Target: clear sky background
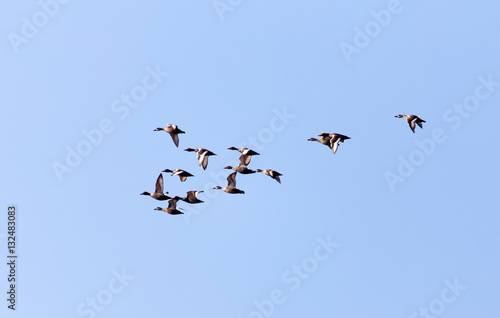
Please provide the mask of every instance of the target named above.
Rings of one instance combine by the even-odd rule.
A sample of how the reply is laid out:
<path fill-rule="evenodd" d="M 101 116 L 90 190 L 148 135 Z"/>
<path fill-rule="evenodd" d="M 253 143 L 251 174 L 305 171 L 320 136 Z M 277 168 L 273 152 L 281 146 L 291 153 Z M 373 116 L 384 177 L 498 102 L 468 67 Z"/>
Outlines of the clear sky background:
<path fill-rule="evenodd" d="M 1 66 L 0 79 L 1 162 L 0 265 L 1 317 L 15 316 L 7 307 L 7 205 L 17 205 L 17 317 L 213 317 L 222 318 L 297 317 L 492 317 L 498 314 L 500 223 L 498 126 L 500 94 L 500 55 L 498 7 L 497 1 L 314 1 L 183 1 L 139 2 L 70 1 L 42 8 L 37 1 L 0 3 Z M 172 195 L 184 195 L 187 190 L 206 190 L 199 198 L 207 202 L 195 206 L 179 202 L 186 215 L 172 216 L 153 209 L 168 204 L 138 194 L 153 190 L 159 172 L 180 167 L 196 175 L 183 183 L 165 173 L 165 190 Z M 246 145 L 262 154 L 253 158 L 248 168 L 275 169 L 283 174 L 281 184 L 262 174 L 237 176 L 237 185 L 247 193 L 238 196 L 210 189 L 216 185 L 224 186 L 230 171 L 221 169 L 239 157 L 226 147 Z M 325 146 L 306 140 L 324 131 L 341 133 L 353 138 L 342 143 L 335 155 Z M 205 172 L 197 165 L 195 154 L 182 151 L 188 147 L 204 147 L 216 153 Z M 186 131 L 176 149 L 167 133 L 152 131 L 171 123 Z M 404 119 L 393 118 L 398 114 L 418 114 L 427 122 L 413 134 Z"/>

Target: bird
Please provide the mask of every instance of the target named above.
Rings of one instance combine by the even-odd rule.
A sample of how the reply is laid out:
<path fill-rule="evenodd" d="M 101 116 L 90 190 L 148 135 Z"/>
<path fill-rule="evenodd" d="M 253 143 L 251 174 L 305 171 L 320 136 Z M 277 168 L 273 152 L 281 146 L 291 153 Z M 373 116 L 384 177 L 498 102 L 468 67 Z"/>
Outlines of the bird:
<path fill-rule="evenodd" d="M 249 164 L 251 159 L 251 156 L 257 155 L 261 155 L 260 154 L 251 149 L 242 147 L 243 148 L 229 147 L 228 150 L 235 150 L 239 151 L 242 155 L 239 158 L 241 163 L 242 162 L 243 162 L 245 166 Z"/>
<path fill-rule="evenodd" d="M 198 199 L 197 197 L 199 193 L 204 192 L 202 191 L 187 191 L 187 196 L 179 199 L 183 200 L 182 201 L 193 204 L 198 203 L 203 203 L 204 201 Z"/>
<path fill-rule="evenodd" d="M 190 152 L 196 152 L 197 154 L 198 164 L 203 167 L 204 171 L 205 170 L 208 164 L 208 157 L 211 156 L 216 155 L 216 154 L 206 149 L 202 148 L 198 148 L 194 149 L 192 148 L 188 148 L 183 150 Z"/>
<path fill-rule="evenodd" d="M 248 168 L 244 165 L 239 165 L 235 167 L 229 166 L 224 167 L 224 169 L 231 169 L 239 173 L 244 174 L 251 174 L 257 172 Z"/>
<path fill-rule="evenodd" d="M 276 171 L 270 169 L 266 169 L 260 170 L 262 169 L 256 169 L 255 172 L 261 172 L 269 176 L 277 181 L 277 182 L 281 183 L 279 176 L 282 176 L 282 174 Z"/>
<path fill-rule="evenodd" d="M 237 165 L 239 166 L 233 167 L 229 165 L 223 168 L 226 169 L 233 169 L 233 170 L 242 174 L 250 174 L 255 173 L 255 171 L 248 168 L 244 162 L 247 155 L 241 155 L 239 159 L 239 164 Z"/>
<path fill-rule="evenodd" d="M 258 155 L 260 154 L 251 149 L 242 147 L 243 148 L 229 147 L 228 150 L 236 150 L 245 155 Z"/>
<path fill-rule="evenodd" d="M 161 200 L 161 201 L 170 199 L 172 197 L 170 197 L 165 194 L 169 193 L 167 191 L 164 195 L 163 190 L 163 177 L 161 173 L 160 174 L 157 179 L 155 186 L 155 191 L 154 193 L 144 192 L 140 194 L 143 195 L 148 195 L 157 200 Z"/>
<path fill-rule="evenodd" d="M 171 169 L 166 169 L 161 172 L 171 172 L 172 174 L 172 176 L 177 175 L 180 177 L 181 182 L 184 182 L 187 178 L 188 177 L 192 177 L 193 175 L 186 171 L 179 169 L 169 170 Z"/>
<path fill-rule="evenodd" d="M 423 125 L 422 124 L 427 121 L 420 118 L 419 116 L 415 115 L 404 115 L 400 114 L 393 117 L 400 118 L 405 118 L 407 121 L 413 133 L 415 133 L 415 123 L 421 128 L 423 129 Z"/>
<path fill-rule="evenodd" d="M 175 196 L 168 201 L 169 204 L 167 208 L 164 208 L 158 207 L 153 210 L 156 210 L 163 211 L 169 214 L 174 215 L 183 214 L 176 206 L 177 201 L 181 198 L 177 196 Z"/>
<path fill-rule="evenodd" d="M 343 135 L 335 133 L 332 134 L 324 132 L 318 135 L 322 137 L 320 139 L 314 138 L 309 138 L 308 141 L 317 141 L 324 145 L 328 146 L 333 152 L 335 154 L 337 150 L 339 142 L 344 142 L 344 140 L 349 139 L 350 139 L 350 137 Z"/>
<path fill-rule="evenodd" d="M 184 131 L 180 130 L 177 126 L 177 125 L 168 124 L 165 128 L 157 128 L 153 131 L 164 131 L 168 133 L 169 133 L 172 138 L 174 143 L 176 146 L 177 148 L 179 145 L 179 139 L 178 134 L 182 134 L 185 133 Z"/>
<path fill-rule="evenodd" d="M 228 185 L 225 187 L 223 187 L 217 186 L 212 189 L 220 189 L 228 193 L 235 194 L 244 194 L 245 192 L 241 190 L 236 188 L 236 179 L 235 179 L 237 172 L 234 172 L 227 177 Z"/>

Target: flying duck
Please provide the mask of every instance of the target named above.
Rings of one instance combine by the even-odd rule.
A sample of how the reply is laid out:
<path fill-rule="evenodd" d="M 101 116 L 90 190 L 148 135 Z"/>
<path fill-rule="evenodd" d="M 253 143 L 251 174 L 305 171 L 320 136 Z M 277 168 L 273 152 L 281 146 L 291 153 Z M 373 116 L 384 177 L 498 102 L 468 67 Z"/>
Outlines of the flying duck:
<path fill-rule="evenodd" d="M 234 172 L 227 177 L 228 184 L 226 187 L 222 187 L 218 186 L 214 187 L 214 189 L 220 189 L 228 193 L 235 194 L 244 194 L 244 191 L 241 190 L 236 188 L 236 179 L 235 179 L 237 172 Z"/>
<path fill-rule="evenodd" d="M 229 166 L 224 167 L 224 169 L 231 169 L 239 173 L 244 174 L 251 174 L 257 172 L 248 168 L 244 165 L 239 165 L 235 167 Z"/>
<path fill-rule="evenodd" d="M 163 190 L 163 177 L 161 173 L 157 179 L 155 187 L 155 191 L 154 193 L 144 192 L 140 194 L 143 195 L 148 195 L 157 200 L 167 200 L 171 198 L 165 194 L 169 193 L 167 191 L 164 195 Z"/>
<path fill-rule="evenodd" d="M 422 119 L 418 116 L 414 115 L 404 115 L 400 114 L 393 117 L 400 118 L 405 118 L 407 121 L 413 133 L 415 133 L 415 124 L 416 124 L 421 128 L 423 129 L 423 125 L 422 124 L 427 121 Z"/>
<path fill-rule="evenodd" d="M 338 148 L 339 141 L 340 142 L 344 142 L 344 140 L 349 139 L 350 139 L 350 137 L 343 135 L 335 133 L 332 134 L 324 132 L 318 135 L 322 137 L 319 139 L 313 138 L 309 138 L 308 141 L 317 141 L 324 145 L 328 146 L 333 152 L 335 154 Z"/>
<path fill-rule="evenodd" d="M 153 131 L 164 131 L 168 133 L 169 133 L 172 138 L 174 143 L 176 146 L 177 148 L 179 145 L 179 139 L 178 134 L 182 134 L 185 133 L 184 131 L 180 130 L 177 126 L 177 125 L 168 124 L 165 128 L 157 128 Z"/>
<path fill-rule="evenodd" d="M 188 177 L 192 177 L 193 175 L 186 171 L 179 169 L 169 170 L 171 169 L 166 169 L 161 172 L 171 172 L 172 174 L 172 176 L 177 175 L 180 177 L 181 182 L 184 182 L 187 178 Z"/>
<path fill-rule="evenodd" d="M 196 152 L 197 154 L 198 164 L 203 167 L 204 171 L 205 170 L 208 164 L 208 157 L 211 156 L 216 155 L 216 154 L 206 149 L 202 148 L 192 149 L 194 148 L 188 148 L 183 150 L 190 152 Z"/>
<path fill-rule="evenodd" d="M 238 166 L 234 167 L 227 165 L 229 166 L 224 167 L 224 169 L 233 169 L 233 170 L 242 174 L 251 174 L 256 172 L 256 171 L 249 169 L 244 162 L 245 162 L 246 157 L 249 157 L 249 155 L 241 155 L 239 159 L 239 163 Z"/>
<path fill-rule="evenodd" d="M 163 211 L 169 214 L 174 215 L 183 214 L 176 206 L 177 201 L 181 198 L 177 197 L 179 196 L 175 196 L 168 201 L 169 204 L 167 208 L 164 208 L 158 207 L 153 210 L 156 210 Z"/>
<path fill-rule="evenodd" d="M 270 169 L 266 169 L 260 170 L 262 169 L 256 169 L 255 172 L 261 172 L 269 176 L 277 181 L 277 182 L 281 183 L 279 176 L 282 176 L 282 174 L 276 171 Z"/>
<path fill-rule="evenodd" d="M 251 149 L 242 147 L 243 148 L 229 147 L 228 150 L 235 150 L 239 151 L 242 155 L 239 158 L 240 162 L 244 162 L 243 163 L 245 166 L 249 164 L 251 159 L 251 156 L 256 155 L 261 155 Z"/>
<path fill-rule="evenodd" d="M 193 204 L 198 203 L 203 203 L 204 201 L 198 199 L 197 197 L 199 193 L 204 192 L 202 191 L 187 191 L 187 196 L 179 199 L 183 200 L 182 201 Z"/>

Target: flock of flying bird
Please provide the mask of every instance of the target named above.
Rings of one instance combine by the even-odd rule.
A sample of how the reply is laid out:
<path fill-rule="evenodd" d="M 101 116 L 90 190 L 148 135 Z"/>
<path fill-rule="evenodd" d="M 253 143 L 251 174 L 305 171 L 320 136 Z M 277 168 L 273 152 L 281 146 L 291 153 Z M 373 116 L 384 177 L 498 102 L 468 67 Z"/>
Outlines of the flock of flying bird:
<path fill-rule="evenodd" d="M 220 189 L 228 193 L 235 194 L 244 194 L 244 191 L 236 188 L 236 174 L 252 174 L 257 172 L 261 172 L 281 183 L 280 176 L 283 175 L 274 170 L 268 169 L 257 169 L 253 170 L 246 167 L 250 163 L 251 157 L 260 154 L 249 148 L 243 148 L 229 147 L 228 150 L 235 150 L 240 152 L 239 163 L 237 167 L 227 166 L 223 169 L 231 169 L 235 171 L 227 177 L 228 184 L 225 187 L 217 186 L 213 189 Z M 177 196 L 169 197 L 167 192 L 164 193 L 163 186 L 163 175 L 160 173 L 157 179 L 154 193 L 144 192 L 140 195 L 147 195 L 157 200 L 163 201 L 167 199 L 169 204 L 167 208 L 157 207 L 155 210 L 163 211 L 173 215 L 183 214 L 177 206 L 179 200 L 192 204 L 202 203 L 203 201 L 197 198 L 198 194 L 204 191 L 187 191 L 187 196 L 183 197 Z M 185 151 L 197 153 L 198 165 L 205 170 L 208 165 L 208 158 L 217 154 L 205 148 L 186 148 Z M 176 147 L 179 147 L 179 134 L 186 133 L 175 125 L 169 124 L 164 128 L 157 128 L 153 131 L 164 131 L 170 134 Z M 185 182 L 188 177 L 193 177 L 192 173 L 179 169 L 166 169 L 161 172 L 163 172 L 171 173 L 172 176 L 179 176 L 181 182 Z"/>
<path fill-rule="evenodd" d="M 281 183 L 280 176 L 283 175 L 274 170 L 268 169 L 258 169 L 252 170 L 247 167 L 252 157 L 260 154 L 248 148 L 243 148 L 229 147 L 228 150 L 236 150 L 240 152 L 239 165 L 235 167 L 229 166 L 224 167 L 224 169 L 231 169 L 235 171 L 227 177 L 228 184 L 224 187 L 217 186 L 213 189 L 220 189 L 231 194 L 244 194 L 244 191 L 236 188 L 236 177 L 237 173 L 244 174 L 252 174 L 256 172 L 261 172 Z M 160 173 L 155 186 L 155 193 L 144 192 L 140 195 L 147 195 L 157 200 L 163 201 L 167 199 L 169 204 L 167 208 L 157 207 L 155 210 L 163 211 L 173 215 L 183 214 L 177 206 L 179 200 L 192 204 L 202 203 L 203 201 L 197 198 L 198 194 L 204 191 L 187 191 L 187 196 L 183 197 L 176 196 L 172 197 L 167 196 L 168 192 L 164 193 L 163 186 L 163 175 Z M 332 150 L 334 155 L 336 153 L 340 142 L 351 138 L 341 134 L 324 132 L 318 135 L 322 138 L 309 138 L 308 141 L 316 141 L 327 146 Z M 205 170 L 208 165 L 208 158 L 217 154 L 203 148 L 186 148 L 185 151 L 197 153 L 198 164 Z M 169 124 L 164 128 L 157 128 L 153 131 L 164 131 L 170 134 L 176 147 L 179 147 L 179 134 L 186 133 L 175 125 Z M 425 121 L 418 116 L 414 115 L 403 115 L 399 114 L 394 117 L 399 118 L 405 118 L 412 132 L 415 133 L 415 124 L 422 128 Z M 174 176 L 179 176 L 181 182 L 185 182 L 188 177 L 193 177 L 192 173 L 179 169 L 165 169 L 162 172 L 167 172 Z"/>

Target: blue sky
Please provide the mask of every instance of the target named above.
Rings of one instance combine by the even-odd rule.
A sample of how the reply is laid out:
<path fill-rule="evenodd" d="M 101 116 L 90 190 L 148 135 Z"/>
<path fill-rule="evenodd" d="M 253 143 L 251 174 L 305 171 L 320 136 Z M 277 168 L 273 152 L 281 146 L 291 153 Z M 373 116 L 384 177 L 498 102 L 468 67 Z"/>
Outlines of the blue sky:
<path fill-rule="evenodd" d="M 40 1 L 1 4 L 2 63 L 0 99 L 2 178 L 0 240 L 6 264 L 7 207 L 13 203 L 17 209 L 17 315 L 21 317 L 221 317 L 233 318 L 286 317 L 490 317 L 498 312 L 497 304 L 500 203 L 497 184 L 500 177 L 497 123 L 500 113 L 499 23 L 495 2 L 368 1 L 361 4 L 336 1 L 172 1 L 145 3 L 122 1 L 118 6 L 97 1 Z M 191 190 L 205 190 L 198 206 L 179 203 L 186 214 L 176 217 L 153 209 L 168 204 L 138 194 L 152 190 L 159 172 L 180 167 L 196 175 L 183 183 L 165 173 L 165 191 L 176 196 Z M 248 146 L 262 154 L 253 158 L 248 168 L 274 169 L 283 174 L 281 185 L 263 174 L 237 175 L 237 184 L 246 194 L 234 195 L 211 189 L 215 185 L 225 186 L 226 165 L 235 163 L 239 154 L 225 149 L 231 146 Z M 350 135 L 334 156 L 327 147 L 306 140 L 324 131 Z M 182 149 L 204 147 L 216 153 L 205 171 L 196 164 L 196 156 Z M 152 131 L 171 123 L 186 131 L 176 149 L 167 133 Z M 417 114 L 427 122 L 413 134 L 399 114 Z M 0 267 L 1 290 L 8 292 L 6 265 Z M 3 300 L 0 311 L 9 317 L 15 315 Z"/>

